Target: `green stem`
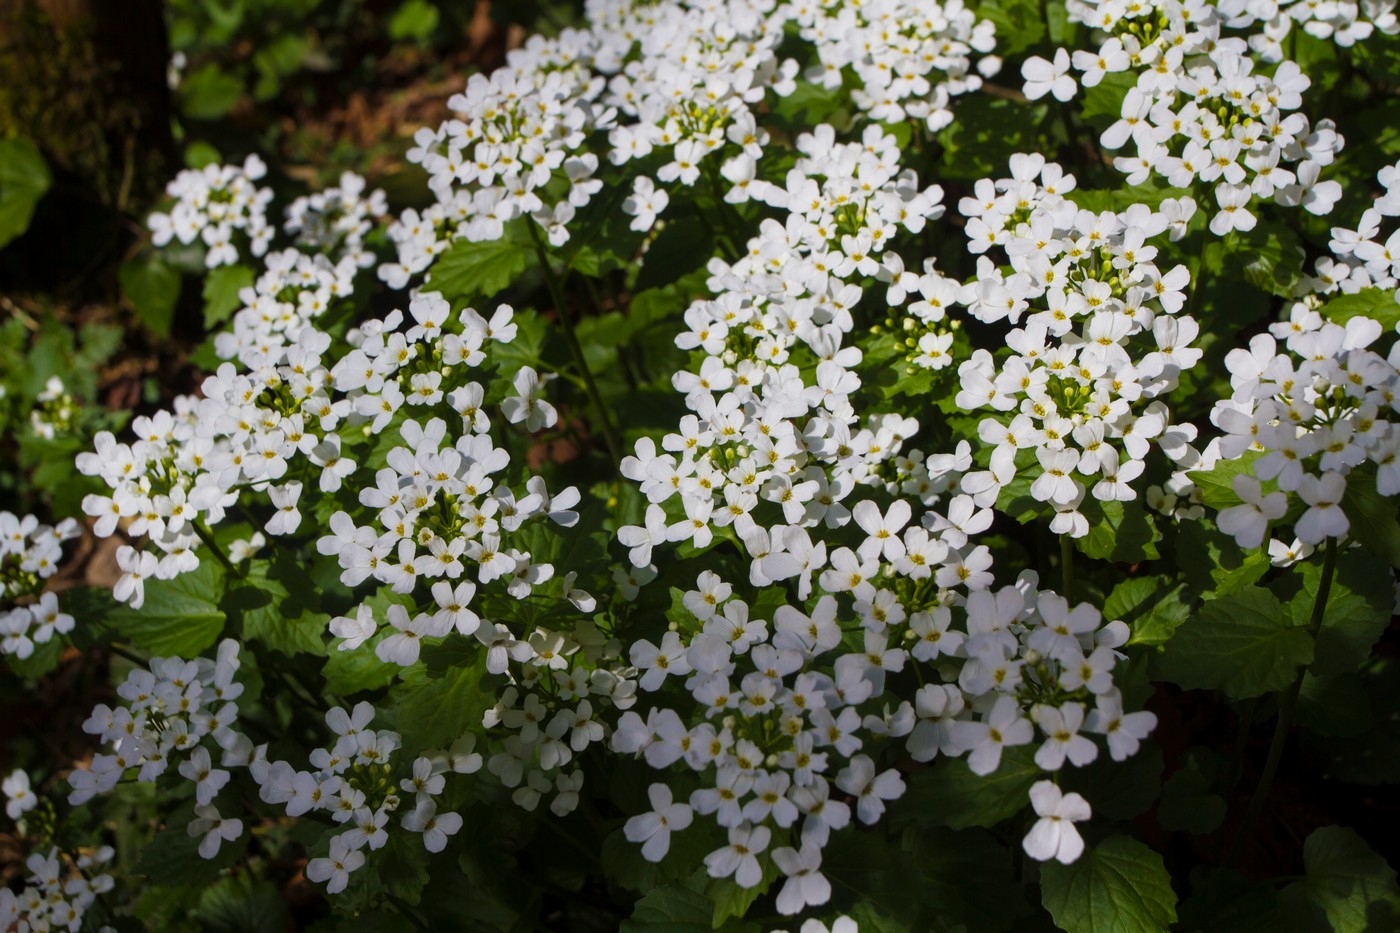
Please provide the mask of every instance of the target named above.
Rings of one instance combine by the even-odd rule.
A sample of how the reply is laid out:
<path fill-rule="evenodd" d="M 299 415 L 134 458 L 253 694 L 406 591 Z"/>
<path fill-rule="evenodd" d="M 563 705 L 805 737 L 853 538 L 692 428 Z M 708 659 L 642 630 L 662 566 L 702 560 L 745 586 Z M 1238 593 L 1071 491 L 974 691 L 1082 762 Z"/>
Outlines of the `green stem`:
<path fill-rule="evenodd" d="M 1074 578 L 1073 557 L 1073 548 L 1072 539 L 1067 535 L 1060 535 L 1060 557 L 1062 581 L 1062 596 L 1068 601 L 1072 599 L 1072 594 Z"/>
<path fill-rule="evenodd" d="M 423 930 L 430 930 L 431 928 L 422 918 L 414 908 L 398 896 L 391 894 L 386 894 L 386 899 L 395 906 L 396 911 L 417 928 Z"/>
<path fill-rule="evenodd" d="M 1292 726 L 1298 700 L 1308 669 L 1304 666 L 1299 669 L 1295 680 L 1280 697 L 1277 722 L 1260 778 L 1225 862 L 1226 867 L 1232 867 L 1242 854 L 1245 843 L 1269 796 L 1281 759 L 1286 740 Z M 1319 586 L 1308 626 L 1309 634 L 1316 636 L 1323 622 L 1335 569 L 1338 546 L 1336 538 L 1328 538 Z"/>
<path fill-rule="evenodd" d="M 212 534 L 202 521 L 190 523 L 197 535 L 230 575 L 238 575 L 237 569 L 216 542 Z"/>
<path fill-rule="evenodd" d="M 548 255 L 534 223 L 526 223 L 535 244 L 537 256 L 549 291 L 556 308 L 556 315 L 584 384 L 586 392 L 596 410 L 599 425 L 610 454 L 614 471 L 618 469 L 623 457 L 621 445 L 593 376 L 587 364 L 581 345 L 571 322 L 560 285 L 549 263 Z"/>

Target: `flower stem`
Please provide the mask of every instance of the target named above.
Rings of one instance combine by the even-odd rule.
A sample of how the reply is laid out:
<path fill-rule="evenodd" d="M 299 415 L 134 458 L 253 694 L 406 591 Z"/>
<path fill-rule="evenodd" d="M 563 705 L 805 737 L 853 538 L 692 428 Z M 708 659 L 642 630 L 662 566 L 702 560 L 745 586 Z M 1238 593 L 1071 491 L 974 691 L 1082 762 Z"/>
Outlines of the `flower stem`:
<path fill-rule="evenodd" d="M 527 226 L 535 244 L 536 252 L 546 283 L 556 308 L 556 315 L 584 384 L 585 391 L 596 411 L 599 425 L 611 457 L 614 471 L 618 469 L 622 459 L 622 446 L 612 424 L 593 375 L 588 366 L 565 304 L 560 284 L 550 265 L 547 252 L 534 224 L 530 222 Z"/>
<path fill-rule="evenodd" d="M 1073 556 L 1073 548 L 1072 539 L 1067 535 L 1060 535 L 1060 558 L 1062 581 L 1062 596 L 1069 602 L 1072 598 L 1072 592 L 1074 579 Z"/>
<path fill-rule="evenodd" d="M 1281 759 L 1287 737 L 1292 727 L 1298 699 L 1307 673 L 1307 666 L 1299 668 L 1295 681 L 1279 696 L 1277 721 L 1260 778 L 1225 862 L 1226 867 L 1234 866 L 1243 851 L 1244 845 L 1269 796 Z M 1335 569 L 1337 553 L 1337 539 L 1333 537 L 1327 540 L 1321 577 L 1308 627 L 1309 634 L 1316 636 L 1323 622 Z"/>
<path fill-rule="evenodd" d="M 231 575 L 238 576 L 238 571 L 217 543 L 212 534 L 202 521 L 197 521 L 190 524 L 202 542 L 206 545 L 226 571 Z"/>

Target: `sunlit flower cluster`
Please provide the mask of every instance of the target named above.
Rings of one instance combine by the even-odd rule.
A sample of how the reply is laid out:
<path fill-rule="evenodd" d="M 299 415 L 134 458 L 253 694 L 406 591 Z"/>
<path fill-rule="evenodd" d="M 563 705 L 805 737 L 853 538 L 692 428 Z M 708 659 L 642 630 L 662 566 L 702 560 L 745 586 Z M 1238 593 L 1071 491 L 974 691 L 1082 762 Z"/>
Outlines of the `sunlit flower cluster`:
<path fill-rule="evenodd" d="M 0 511 L 0 654 L 22 660 L 31 656 L 36 648 L 73 629 L 74 617 L 62 611 L 56 594 L 42 592 L 45 581 L 57 573 L 64 543 L 81 534 L 76 520 L 66 519 L 55 526 L 44 525 L 33 515 L 18 516 L 8 511 Z"/>
<path fill-rule="evenodd" d="M 376 189 L 366 194 L 367 183 L 364 178 L 351 172 L 341 174 L 338 185 L 298 198 L 287 208 L 283 229 L 293 235 L 301 248 L 316 250 L 327 255 L 338 265 L 340 260 L 347 259 L 357 268 L 368 268 L 375 263 L 375 254 L 365 246 L 365 238 L 389 213 L 384 191 Z"/>
<path fill-rule="evenodd" d="M 54 847 L 31 853 L 25 861 L 25 884 L 17 892 L 9 887 L 0 887 L 0 927 L 6 930 L 37 931 L 58 929 L 79 930 L 98 896 L 111 890 L 115 883 L 113 876 L 102 869 L 115 859 L 115 850 L 108 845 L 71 856 Z"/>
<path fill-rule="evenodd" d="M 1097 86 L 1110 74 L 1127 73 L 1135 77 L 1122 102 L 1120 119 L 1100 135 L 1103 148 L 1117 151 L 1132 142 L 1136 153 L 1117 157 L 1112 162 L 1136 186 L 1155 174 L 1177 189 L 1210 185 L 1217 207 L 1209 227 L 1215 235 L 1252 230 L 1258 220 L 1249 205 L 1256 199 L 1303 207 L 1315 214 L 1327 215 L 1342 192 L 1337 181 L 1320 181 L 1321 170 L 1331 164 L 1344 142 L 1327 119 L 1313 125 L 1299 109 L 1311 81 L 1295 62 L 1283 61 L 1269 73 L 1257 71 L 1245 40 L 1225 36 L 1224 30 L 1239 24 L 1211 3 L 1194 9 L 1172 2 L 1140 4 L 1070 3 L 1070 17 L 1104 36 L 1097 48 L 1073 52 L 1059 48 L 1053 61 L 1033 56 L 1023 65 L 1026 96 L 1034 100 L 1050 95 L 1067 102 L 1079 89 Z"/>
<path fill-rule="evenodd" d="M 830 90 L 841 88 L 849 73 L 859 79 L 851 92 L 852 102 L 873 120 L 896 124 L 909 119 L 921 121 L 928 131 L 938 131 L 953 121 L 952 98 L 981 89 L 983 78 L 997 74 L 1001 61 L 990 54 L 995 47 L 995 28 L 989 20 L 981 19 L 959 0 L 943 3 L 926 3 L 892 0 L 853 4 L 838 0 L 800 0 L 786 4 L 783 12 L 800 27 L 800 36 L 814 45 L 820 61 L 805 78 Z"/>
<path fill-rule="evenodd" d="M 1206 449 L 1206 464 L 1248 457 L 1248 469 L 1233 477 L 1232 487 L 1241 504 L 1221 510 L 1216 523 L 1243 548 L 1256 548 L 1268 538 L 1272 525 L 1290 525 L 1303 547 L 1346 536 L 1351 522 L 1342 504 L 1353 481 L 1386 497 L 1400 495 L 1400 426 L 1394 420 L 1400 383 L 1400 344 L 1393 344 L 1387 357 L 1371 347 L 1382 337 L 1382 326 L 1370 318 L 1354 317 L 1344 326 L 1324 321 L 1315 314 L 1271 326 L 1272 334 L 1257 335 L 1246 348 L 1232 349 L 1225 359 L 1231 375 L 1232 397 L 1217 402 L 1210 419 L 1224 433 Z"/>
<path fill-rule="evenodd" d="M 1103 502 L 1137 499 L 1133 482 L 1142 474 L 1149 451 L 1157 446 L 1175 461 L 1195 464 L 1194 425 L 1173 425 L 1162 397 L 1176 386 L 1179 373 L 1194 366 L 1203 352 L 1192 346 L 1200 327 L 1183 309 L 1191 276 L 1183 265 L 1162 272 L 1153 261 L 1159 250 L 1149 242 L 1162 234 L 1177 238 L 1196 208 L 1190 200 L 1164 202 L 1158 211 L 1138 204 L 1121 213 L 1084 211 L 1058 193 L 1073 186 L 1073 179 L 1039 156 L 1012 156 L 1012 178 L 978 184 L 978 194 L 960 203 L 973 253 L 997 247 L 1008 257 L 1009 274 L 986 255 L 979 259 L 979 279 L 959 294 L 972 316 L 983 322 L 1019 324 L 1005 336 L 1010 355 L 996 357 L 982 349 L 960 365 L 958 404 L 967 409 L 991 408 L 1003 415 L 982 420 L 978 437 L 993 450 L 987 470 L 965 477 L 962 487 L 980 506 L 990 506 L 1019 473 L 1031 475 L 1030 496 L 1057 509 L 1051 530 L 1077 538 L 1089 533 L 1089 523 L 1079 508 L 1087 492 Z"/>
<path fill-rule="evenodd" d="M 180 172 L 167 188 L 167 195 L 177 201 L 168 213 L 155 212 L 148 219 L 154 245 L 163 247 L 173 240 L 188 245 L 200 239 L 206 248 L 205 263 L 209 269 L 238 263 L 242 248 L 255 257 L 265 253 L 276 231 L 267 219 L 266 212 L 273 195 L 270 188 L 259 188 L 256 183 L 266 175 L 266 164 L 255 154 L 248 156 L 242 166 L 210 164 L 199 170 L 191 169 Z"/>

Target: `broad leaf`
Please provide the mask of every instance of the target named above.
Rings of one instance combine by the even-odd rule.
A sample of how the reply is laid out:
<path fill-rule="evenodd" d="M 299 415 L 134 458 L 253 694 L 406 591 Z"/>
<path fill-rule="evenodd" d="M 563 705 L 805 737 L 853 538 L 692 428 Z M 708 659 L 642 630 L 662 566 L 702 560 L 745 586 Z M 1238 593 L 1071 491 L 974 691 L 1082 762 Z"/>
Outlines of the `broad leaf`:
<path fill-rule="evenodd" d="M 1233 698 L 1246 698 L 1282 689 L 1295 679 L 1298 667 L 1313 659 L 1313 639 L 1305 627 L 1297 625 L 1271 591 L 1251 586 L 1204 604 L 1201 610 L 1178 630 L 1158 660 L 1162 675 L 1186 689 L 1222 689 Z"/>
<path fill-rule="evenodd" d="M 44 159 L 37 147 L 26 137 L 0 140 L 0 249 L 28 230 L 36 206 L 48 190 L 52 182 L 52 176 Z"/>
<path fill-rule="evenodd" d="M 218 604 L 224 590 L 224 573 L 212 558 L 205 555 L 197 569 L 169 580 L 147 579 L 144 584 L 144 604 L 138 609 L 122 606 L 109 613 L 108 621 L 136 647 L 157 655 L 192 659 L 216 642 L 224 628 L 225 614 Z"/>
<path fill-rule="evenodd" d="M 1372 647 L 1389 625 L 1396 601 L 1389 566 L 1373 554 L 1359 551 L 1340 556 L 1316 640 L 1315 657 L 1310 669 L 1313 674 L 1323 677 L 1357 669 L 1369 656 Z M 1294 625 L 1307 626 L 1314 611 L 1323 569 L 1315 562 L 1301 567 L 1303 586 L 1288 606 Z"/>
<path fill-rule="evenodd" d="M 416 754 L 425 749 L 449 746 L 469 729 L 480 727 L 483 713 L 495 702 L 497 689 L 494 683 L 482 684 L 483 677 L 492 677 L 485 672 L 486 651 L 480 649 L 473 664 L 449 668 L 441 676 L 433 677 L 421 669 L 410 675 L 390 693 L 397 702 L 397 718 L 396 729 L 402 737 L 404 750 Z"/>
<path fill-rule="evenodd" d="M 1113 836 L 1087 851 L 1071 866 L 1049 861 L 1041 869 L 1042 902 L 1059 928 L 1067 933 L 1166 933 L 1176 918 L 1176 896 L 1160 856 L 1140 842 L 1123 836 Z"/>
<path fill-rule="evenodd" d="M 319 595 L 308 586 L 303 571 L 292 551 L 282 550 L 275 561 L 257 560 L 250 563 L 246 577 L 233 584 L 221 605 L 229 616 L 241 620 L 243 638 L 257 641 L 288 656 L 305 653 L 321 656 L 326 654 L 325 640 L 330 616 L 313 608 Z"/>
<path fill-rule="evenodd" d="M 1119 583 L 1104 602 L 1103 612 L 1106 619 L 1123 621 L 1131 627 L 1130 644 L 1158 645 L 1166 642 L 1190 614 L 1189 606 L 1183 601 L 1184 586 L 1179 585 L 1173 588 L 1166 577 L 1132 577 Z"/>
<path fill-rule="evenodd" d="M 1315 830 L 1305 841 L 1303 851 L 1305 878 L 1286 887 L 1282 895 L 1286 930 L 1311 933 L 1369 933 L 1400 928 L 1400 887 L 1396 887 L 1396 871 L 1351 828 L 1330 826 Z"/>
<path fill-rule="evenodd" d="M 1354 317 L 1367 317 L 1379 321 L 1385 330 L 1393 330 L 1400 321 L 1400 303 L 1396 300 L 1394 288 L 1365 288 L 1353 294 L 1341 294 L 1326 301 L 1320 310 L 1321 315 L 1332 322 L 1341 324 Z"/>
<path fill-rule="evenodd" d="M 530 255 L 530 250 L 506 238 L 493 241 L 476 243 L 460 238 L 438 258 L 431 268 L 429 280 L 425 290 L 439 291 L 456 306 L 460 303 L 493 296 L 514 282 L 524 270 Z"/>
<path fill-rule="evenodd" d="M 242 289 L 254 285 L 254 275 L 252 269 L 239 265 L 227 265 L 211 270 L 205 278 L 203 289 L 204 308 L 203 317 L 205 329 L 210 329 L 222 323 L 241 307 L 242 303 L 239 293 Z"/>
<path fill-rule="evenodd" d="M 638 901 L 630 918 L 621 925 L 621 933 L 709 933 L 713 928 L 712 922 L 713 908 L 709 899 L 704 892 L 709 879 L 703 869 L 694 873 L 687 881 L 655 888 Z M 755 924 L 732 921 L 721 927 L 728 933 L 755 933 L 759 928 Z"/>
<path fill-rule="evenodd" d="M 889 817 L 892 821 L 959 829 L 977 826 L 990 827 L 1028 807 L 1028 793 L 1031 785 L 1044 775 L 1033 759 L 1033 750 L 1017 747 L 1004 750 L 998 770 L 989 775 L 979 776 L 972 773 L 963 759 L 945 759 L 937 761 L 929 768 L 906 774 L 907 792 L 891 806 Z"/>
<path fill-rule="evenodd" d="M 178 271 L 153 253 L 127 260 L 119 269 L 119 279 L 123 292 L 142 324 L 160 337 L 170 336 L 174 312 L 181 290 L 181 277 Z"/>

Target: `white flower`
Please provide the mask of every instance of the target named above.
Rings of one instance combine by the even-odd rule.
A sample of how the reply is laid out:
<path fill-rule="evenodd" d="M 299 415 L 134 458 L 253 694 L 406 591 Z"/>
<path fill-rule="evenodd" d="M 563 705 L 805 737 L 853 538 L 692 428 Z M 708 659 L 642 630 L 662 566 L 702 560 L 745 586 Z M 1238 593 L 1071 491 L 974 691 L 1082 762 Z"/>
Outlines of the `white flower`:
<path fill-rule="evenodd" d="M 402 824 L 409 831 L 422 833 L 425 850 L 432 852 L 441 852 L 446 846 L 449 838 L 460 830 L 463 822 L 461 816 L 456 813 L 437 814 L 437 805 L 431 798 L 423 797 L 418 800 L 413 812 L 404 817 Z"/>
<path fill-rule="evenodd" d="M 557 424 L 557 410 L 542 398 L 543 382 L 536 371 L 529 366 L 519 368 L 514 380 L 514 386 L 517 394 L 502 400 L 502 412 L 513 425 L 524 422 L 526 430 L 532 433 Z"/>
<path fill-rule="evenodd" d="M 1316 476 L 1305 473 L 1296 492 L 1310 506 L 1295 523 L 1295 531 L 1299 539 L 1308 544 L 1319 545 L 1326 537 L 1340 537 L 1349 530 L 1349 520 L 1341 506 L 1346 487 L 1346 478 L 1340 473 L 1331 472 Z"/>
<path fill-rule="evenodd" d="M 1279 490 L 1264 495 L 1259 479 L 1242 472 L 1234 477 L 1232 484 L 1235 493 L 1242 500 L 1242 504 L 1221 510 L 1217 518 L 1217 525 L 1221 531 L 1234 537 L 1240 548 L 1251 549 L 1259 547 L 1266 535 L 1269 523 L 1282 517 L 1287 510 L 1287 495 Z"/>
<path fill-rule="evenodd" d="M 306 876 L 310 881 L 318 883 L 325 882 L 327 894 L 335 894 L 344 890 L 348 883 L 348 877 L 365 863 L 365 853 L 351 847 L 344 834 L 331 837 L 328 857 L 311 859 L 306 866 Z"/>
<path fill-rule="evenodd" d="M 691 823 L 694 815 L 689 804 L 673 802 L 672 793 L 669 787 L 662 783 L 652 783 L 648 791 L 653 811 L 632 816 L 624 826 L 624 835 L 630 842 L 642 842 L 642 854 L 648 861 L 659 862 L 668 852 L 671 832 L 686 829 Z"/>
<path fill-rule="evenodd" d="M 723 878 L 732 875 L 739 886 L 747 888 L 755 887 L 762 880 L 763 870 L 757 856 L 767 848 L 771 838 L 771 831 L 765 826 L 754 827 L 746 822 L 728 829 L 729 844 L 708 854 L 704 860 L 709 876 L 716 878 Z"/>
<path fill-rule="evenodd" d="M 243 824 L 239 819 L 224 819 L 212 805 L 196 805 L 195 810 L 197 817 L 188 825 L 187 832 L 192 837 L 202 837 L 198 850 L 202 858 L 211 859 L 216 855 L 223 841 L 233 841 L 242 834 Z"/>
<path fill-rule="evenodd" d="M 1022 65 L 1022 75 L 1025 80 L 1023 91 L 1026 97 L 1031 100 L 1037 100 L 1049 93 L 1062 103 L 1070 100 L 1078 89 L 1075 79 L 1069 75 L 1071 60 L 1069 53 L 1064 48 L 1056 49 L 1054 61 L 1048 61 L 1038 56 L 1029 57 Z"/>
<path fill-rule="evenodd" d="M 786 915 L 798 914 L 808 906 L 820 906 L 830 900 L 831 884 L 819 870 L 821 863 L 821 847 L 807 842 L 798 850 L 787 848 L 776 849 L 772 854 L 774 862 L 787 878 L 777 897 L 776 905 L 780 913 Z"/>
<path fill-rule="evenodd" d="M 1030 798 L 1036 814 L 1040 817 L 1023 840 L 1023 847 L 1026 853 L 1040 862 L 1053 858 L 1064 864 L 1071 864 L 1083 853 L 1084 842 L 1072 823 L 1088 820 L 1092 814 L 1089 803 L 1077 793 L 1065 794 L 1050 780 L 1036 782 L 1030 790 Z"/>
<path fill-rule="evenodd" d="M 18 821 L 24 813 L 36 807 L 39 799 L 32 792 L 28 775 L 24 770 L 16 768 L 3 782 L 3 792 L 7 798 L 6 809 L 7 816 L 12 820 Z"/>

